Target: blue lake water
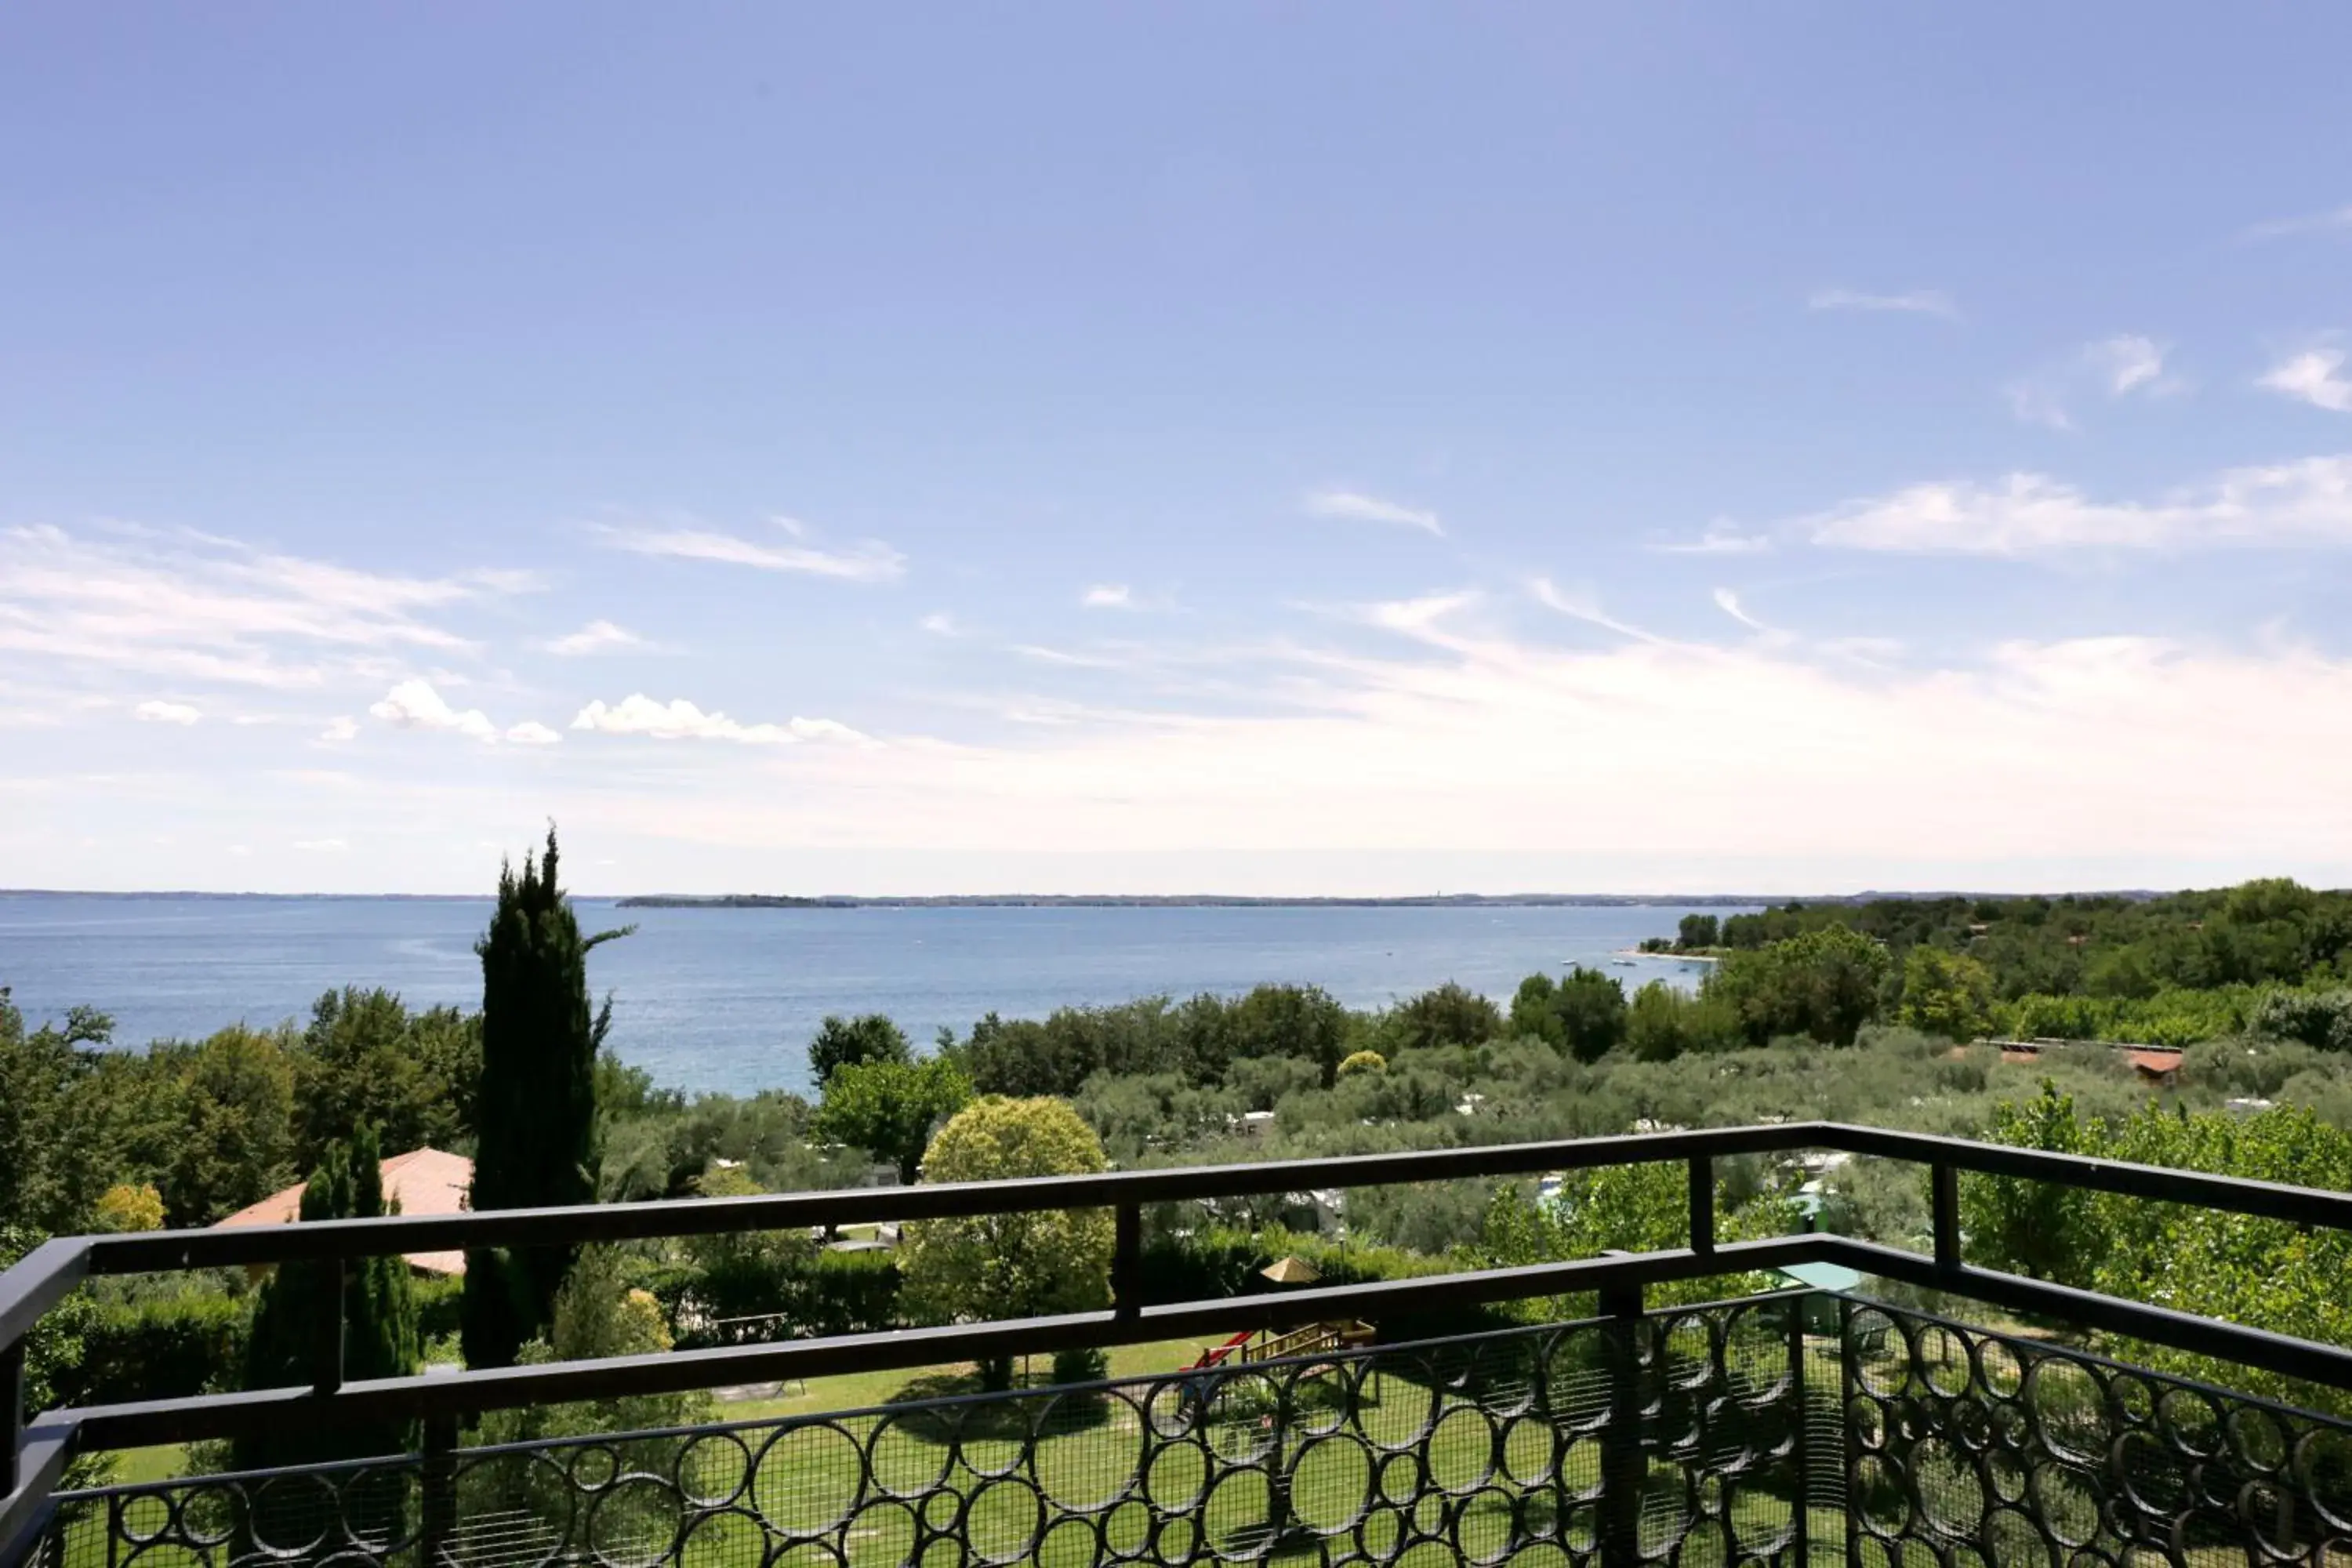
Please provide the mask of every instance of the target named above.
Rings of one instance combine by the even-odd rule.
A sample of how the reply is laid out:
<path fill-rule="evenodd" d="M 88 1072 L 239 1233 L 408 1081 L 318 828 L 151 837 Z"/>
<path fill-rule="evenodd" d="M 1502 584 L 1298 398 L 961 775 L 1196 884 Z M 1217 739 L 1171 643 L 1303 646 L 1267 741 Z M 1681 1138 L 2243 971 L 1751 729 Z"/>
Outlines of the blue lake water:
<path fill-rule="evenodd" d="M 1111 1003 L 1155 994 L 1236 993 L 1265 981 L 1318 984 L 1352 1006 L 1376 1006 L 1451 979 L 1505 1001 L 1528 973 L 1600 963 L 1646 936 L 1673 934 L 1683 907 L 616 910 L 609 900 L 579 900 L 580 919 L 591 931 L 634 921 L 638 931 L 592 954 L 591 984 L 615 996 L 614 1049 L 666 1084 L 703 1090 L 806 1089 L 804 1046 L 825 1013 L 887 1012 L 921 1045 L 943 1024 L 961 1032 L 984 1013 L 1039 1017 L 1059 1005 Z M 120 1044 L 201 1036 L 239 1020 L 261 1026 L 304 1016 L 320 992 L 347 984 L 393 988 L 414 1004 L 479 1005 L 479 967 L 471 945 L 489 917 L 490 900 L 122 898 L 0 895 L 0 978 L 33 1024 L 84 1003 L 112 1014 Z M 1692 984 L 1699 965 L 1644 959 L 1612 971 L 1631 985 L 1655 976 Z"/>

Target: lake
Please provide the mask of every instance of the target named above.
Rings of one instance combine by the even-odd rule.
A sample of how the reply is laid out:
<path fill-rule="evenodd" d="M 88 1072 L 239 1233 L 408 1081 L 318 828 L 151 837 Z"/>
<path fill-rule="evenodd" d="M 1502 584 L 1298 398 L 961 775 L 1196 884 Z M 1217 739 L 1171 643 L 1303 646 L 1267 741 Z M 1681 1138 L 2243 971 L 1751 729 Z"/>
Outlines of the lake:
<path fill-rule="evenodd" d="M 1060 1005 L 1112 1003 L 1156 994 L 1237 993 L 1263 981 L 1318 984 L 1353 1007 L 1378 1006 L 1451 979 L 1506 1002 L 1524 975 L 1579 963 L 1599 966 L 1644 937 L 1673 934 L 1684 906 L 839 909 L 808 910 L 616 909 L 610 900 L 575 900 L 584 930 L 636 923 L 635 934 L 597 949 L 589 961 L 592 986 L 615 994 L 614 1049 L 663 1083 L 697 1090 L 807 1089 L 804 1047 L 825 1013 L 887 1012 L 921 1046 L 943 1025 L 961 1032 L 984 1013 L 1039 1017 Z M 33 1025 L 85 1003 L 114 1016 L 119 1044 L 201 1036 L 239 1020 L 260 1026 L 305 1016 L 320 993 L 346 984 L 393 988 L 413 1004 L 479 1005 L 480 975 L 472 944 L 488 921 L 490 900 L 112 897 L 0 894 L 0 977 Z M 1693 984 L 1700 965 L 1647 958 L 1611 971 L 1632 985 L 1653 977 Z"/>

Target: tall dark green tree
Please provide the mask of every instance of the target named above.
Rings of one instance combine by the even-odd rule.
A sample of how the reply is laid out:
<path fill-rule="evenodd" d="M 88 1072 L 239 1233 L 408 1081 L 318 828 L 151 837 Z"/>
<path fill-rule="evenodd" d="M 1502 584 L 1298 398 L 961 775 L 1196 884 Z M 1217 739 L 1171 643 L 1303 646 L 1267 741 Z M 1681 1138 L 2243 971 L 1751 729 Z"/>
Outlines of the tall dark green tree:
<path fill-rule="evenodd" d="M 477 1153 L 470 1202 L 476 1211 L 591 1204 L 595 1201 L 601 1165 L 595 1089 L 597 1052 L 610 1022 L 610 1000 L 601 1012 L 592 1008 L 586 980 L 586 953 L 628 928 L 585 938 L 558 881 L 558 843 L 551 826 L 541 857 L 527 857 L 520 874 L 502 867 L 497 909 L 478 947 L 484 975 Z M 469 1248 L 462 1318 L 464 1352 L 470 1366 L 511 1365 L 522 1346 L 551 1324 L 554 1299 L 578 1252 L 575 1247 Z"/>
<path fill-rule="evenodd" d="M 308 1385 L 315 1374 L 319 1324 L 337 1289 L 331 1263 L 296 1261 L 280 1266 L 258 1292 L 247 1347 L 243 1384 L 248 1390 Z M 418 1327 L 405 1260 L 391 1257 L 352 1260 L 343 1285 L 344 1337 L 343 1374 L 350 1381 L 410 1375 L 419 1358 Z M 363 1125 L 349 1142 L 330 1142 L 304 1188 L 298 1215 L 301 1222 L 379 1216 L 397 1210 L 385 1202 L 381 1181 L 381 1147 L 373 1127 Z M 404 1451 L 410 1447 L 408 1429 L 397 1423 L 286 1433 L 266 1432 L 238 1441 L 235 1452 L 238 1469 Z"/>

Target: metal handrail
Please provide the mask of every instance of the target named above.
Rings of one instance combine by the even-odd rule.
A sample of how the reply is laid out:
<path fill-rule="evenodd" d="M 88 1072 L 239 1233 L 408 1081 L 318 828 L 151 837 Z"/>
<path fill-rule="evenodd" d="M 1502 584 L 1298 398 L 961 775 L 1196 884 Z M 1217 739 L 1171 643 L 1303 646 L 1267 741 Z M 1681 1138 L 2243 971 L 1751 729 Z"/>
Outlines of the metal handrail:
<path fill-rule="evenodd" d="M 0 1391 L 6 1429 L 0 1458 L 0 1562 L 77 1447 L 115 1447 L 223 1436 L 288 1425 L 418 1418 L 442 1422 L 488 1409 L 713 1386 L 719 1384 L 1086 1348 L 1298 1321 L 1300 1315 L 1376 1317 L 1384 1311 L 1592 1290 L 1637 1302 L 1643 1284 L 1825 1260 L 2259 1366 L 2291 1376 L 2352 1389 L 2352 1352 L 1963 1265 L 1960 1258 L 1957 1174 L 1964 1170 L 2352 1231 L 2352 1194 L 1832 1122 L 1791 1123 L 1413 1152 L 840 1192 L 314 1222 L 287 1226 L 63 1238 L 46 1243 L 0 1277 L 0 1373 L 21 1368 L 22 1336 L 45 1311 L 89 1276 L 359 1258 L 491 1246 L 551 1245 L 1077 1208 L 1111 1208 L 1117 1219 L 1112 1310 L 1058 1317 L 344 1384 L 334 1325 L 323 1325 L 313 1385 L 48 1413 L 26 1427 L 16 1375 Z M 1688 1164 L 1689 1246 L 1654 1253 L 1160 1306 L 1140 1301 L 1141 1208 L 1150 1204 L 1671 1162 Z M 1826 1235 L 1717 1244 L 1714 1162 L 1720 1157 L 1828 1150 L 1913 1162 L 1930 1169 L 1935 1245 L 1932 1257 Z"/>

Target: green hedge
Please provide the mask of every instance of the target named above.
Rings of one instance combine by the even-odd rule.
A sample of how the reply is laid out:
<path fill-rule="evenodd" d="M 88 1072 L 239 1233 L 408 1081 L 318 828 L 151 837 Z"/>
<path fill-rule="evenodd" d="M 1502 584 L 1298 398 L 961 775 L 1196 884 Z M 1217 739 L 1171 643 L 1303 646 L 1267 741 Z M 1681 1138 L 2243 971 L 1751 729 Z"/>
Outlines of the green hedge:
<path fill-rule="evenodd" d="M 101 1305 L 86 1336 L 80 1365 L 60 1377 L 59 1395 L 78 1406 L 186 1396 L 239 1386 L 249 1313 L 245 1300 L 219 1294 L 190 1292 L 132 1303 Z"/>

